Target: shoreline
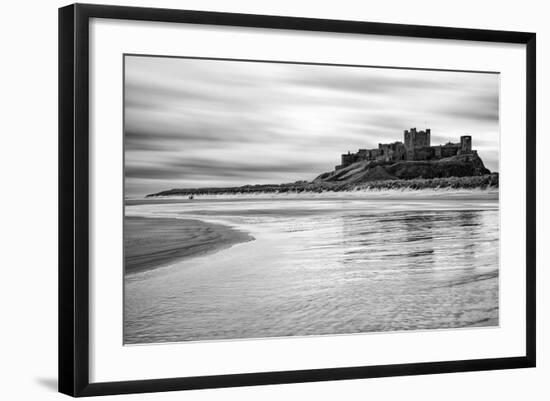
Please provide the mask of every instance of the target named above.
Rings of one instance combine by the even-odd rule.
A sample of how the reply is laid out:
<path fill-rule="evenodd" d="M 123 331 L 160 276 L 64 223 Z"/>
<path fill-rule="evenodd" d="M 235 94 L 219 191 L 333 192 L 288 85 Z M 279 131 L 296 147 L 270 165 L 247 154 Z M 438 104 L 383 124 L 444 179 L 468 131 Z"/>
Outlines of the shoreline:
<path fill-rule="evenodd" d="M 129 275 L 140 272 L 147 271 L 172 264 L 178 261 L 219 251 L 237 244 L 251 241 L 255 239 L 252 235 L 234 228 L 220 224 L 216 224 L 195 219 L 125 216 L 124 221 L 124 275 Z"/>
<path fill-rule="evenodd" d="M 311 182 L 305 181 L 298 181 L 294 183 L 280 184 L 267 184 L 247 185 L 234 187 L 176 188 L 146 195 L 145 198 L 152 198 L 172 196 L 184 196 L 234 194 L 246 194 L 269 193 L 277 194 L 294 193 L 340 193 L 361 191 L 368 192 L 395 191 L 448 190 L 498 190 L 500 176 L 496 173 L 478 176 L 424 178 L 375 180 L 363 182 L 329 182 L 315 180 Z"/>
<path fill-rule="evenodd" d="M 494 200 L 499 201 L 499 188 L 474 189 L 450 188 L 427 188 L 425 189 L 391 189 L 371 190 L 361 189 L 346 191 L 304 192 L 283 192 L 222 193 L 194 195 L 194 199 L 190 199 L 185 195 L 178 194 L 129 198 L 124 201 L 126 206 L 130 206 L 154 204 L 185 203 L 193 203 L 207 200 L 220 202 L 233 200 L 280 201 L 305 200 L 360 200 L 377 201 L 400 200 L 404 201 L 411 200 Z"/>

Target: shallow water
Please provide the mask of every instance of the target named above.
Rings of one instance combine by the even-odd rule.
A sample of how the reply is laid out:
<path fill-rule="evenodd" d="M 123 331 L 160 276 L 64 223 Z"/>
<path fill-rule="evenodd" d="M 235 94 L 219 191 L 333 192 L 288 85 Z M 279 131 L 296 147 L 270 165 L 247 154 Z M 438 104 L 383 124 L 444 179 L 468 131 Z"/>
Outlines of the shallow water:
<path fill-rule="evenodd" d="M 281 336 L 335 334 L 400 330 L 453 328 L 498 325 L 498 284 L 499 226 L 498 199 L 490 196 L 393 198 L 352 196 L 339 198 L 238 199 L 198 199 L 176 203 L 139 204 L 126 207 L 126 215 L 178 217 L 224 224 L 249 232 L 256 239 L 209 255 L 180 261 L 173 265 L 125 276 L 125 340 L 126 344 L 196 340 L 211 340 Z"/>

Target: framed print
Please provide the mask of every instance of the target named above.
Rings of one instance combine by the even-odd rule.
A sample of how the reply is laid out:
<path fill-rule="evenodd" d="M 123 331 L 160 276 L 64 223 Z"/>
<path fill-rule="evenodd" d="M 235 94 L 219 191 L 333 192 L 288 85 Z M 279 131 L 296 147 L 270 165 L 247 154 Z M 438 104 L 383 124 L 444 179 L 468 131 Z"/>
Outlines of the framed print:
<path fill-rule="evenodd" d="M 535 33 L 530 33 L 194 11 L 77 4 L 59 9 L 59 390 L 65 394 L 83 396 L 533 367 L 535 361 Z"/>

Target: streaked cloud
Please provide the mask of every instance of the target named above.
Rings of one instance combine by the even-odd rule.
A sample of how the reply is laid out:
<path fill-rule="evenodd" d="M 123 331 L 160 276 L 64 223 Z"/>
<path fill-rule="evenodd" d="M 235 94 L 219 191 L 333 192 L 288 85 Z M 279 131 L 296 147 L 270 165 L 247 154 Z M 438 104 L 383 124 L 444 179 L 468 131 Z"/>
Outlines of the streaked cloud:
<path fill-rule="evenodd" d="M 499 77 L 495 74 L 290 64 L 127 56 L 125 60 L 125 147 L 126 195 L 137 196 L 174 187 L 227 186 L 262 183 L 280 183 L 312 178 L 338 164 L 341 153 L 375 147 L 380 143 L 402 140 L 404 129 L 431 127 L 433 144 L 458 141 L 460 135 L 469 134 L 473 136 L 473 144 L 489 169 L 498 171 L 498 109 Z"/>

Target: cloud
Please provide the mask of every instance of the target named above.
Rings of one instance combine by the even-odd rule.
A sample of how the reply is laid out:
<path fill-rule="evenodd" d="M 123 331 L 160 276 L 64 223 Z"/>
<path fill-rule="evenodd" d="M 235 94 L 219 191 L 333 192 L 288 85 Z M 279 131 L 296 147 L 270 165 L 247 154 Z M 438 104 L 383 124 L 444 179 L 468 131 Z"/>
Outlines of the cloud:
<path fill-rule="evenodd" d="M 374 148 L 380 143 L 402 140 L 404 128 L 429 126 L 432 130 L 432 143 L 457 142 L 460 135 L 471 134 L 486 165 L 498 170 L 498 75 L 494 74 L 291 64 L 127 56 L 125 62 L 125 170 L 128 196 L 140 195 L 174 187 L 238 185 L 287 182 L 312 178 L 338 164 L 341 153 L 360 148 Z"/>

